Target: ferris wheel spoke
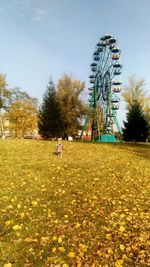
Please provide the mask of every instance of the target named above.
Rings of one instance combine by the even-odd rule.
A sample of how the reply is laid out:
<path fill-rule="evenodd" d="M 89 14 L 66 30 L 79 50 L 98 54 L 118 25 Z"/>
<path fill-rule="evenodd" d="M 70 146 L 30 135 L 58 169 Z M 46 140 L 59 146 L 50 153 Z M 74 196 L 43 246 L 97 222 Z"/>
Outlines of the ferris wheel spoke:
<path fill-rule="evenodd" d="M 107 65 L 105 66 L 105 68 L 103 69 L 103 71 L 102 71 L 102 76 L 104 76 L 107 72 L 112 73 L 111 69 L 112 69 L 112 65 L 109 66 L 107 67 Z M 106 68 L 107 67 L 107 68 Z"/>
<path fill-rule="evenodd" d="M 99 65 L 100 71 L 103 67 L 103 65 L 105 61 L 104 59 L 105 59 L 106 52 L 106 48 L 104 48 L 104 52 L 102 53 L 101 62 L 100 60 Z"/>
<path fill-rule="evenodd" d="M 105 63 L 101 71 L 102 72 L 102 76 L 106 71 L 105 68 L 106 68 L 109 61 L 110 54 L 110 50 L 106 58 Z M 110 68 L 112 66 L 107 67 Z"/>

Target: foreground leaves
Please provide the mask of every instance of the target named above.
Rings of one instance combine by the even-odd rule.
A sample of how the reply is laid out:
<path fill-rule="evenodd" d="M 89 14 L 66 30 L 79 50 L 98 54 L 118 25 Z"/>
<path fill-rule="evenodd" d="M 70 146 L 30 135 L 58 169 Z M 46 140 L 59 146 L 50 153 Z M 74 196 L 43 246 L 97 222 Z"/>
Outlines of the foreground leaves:
<path fill-rule="evenodd" d="M 64 154 L 61 159 L 53 155 L 54 142 L 5 140 L 0 140 L 1 151 L 0 172 L 0 195 L 1 199 L 0 206 L 0 266 L 59 266 L 64 267 L 71 266 L 112 266 L 116 267 L 125 266 L 150 266 L 149 248 L 150 244 L 149 231 L 150 220 L 149 216 L 150 200 L 149 196 L 150 188 L 150 169 L 149 165 L 150 147 L 145 145 L 101 144 L 64 143 Z"/>

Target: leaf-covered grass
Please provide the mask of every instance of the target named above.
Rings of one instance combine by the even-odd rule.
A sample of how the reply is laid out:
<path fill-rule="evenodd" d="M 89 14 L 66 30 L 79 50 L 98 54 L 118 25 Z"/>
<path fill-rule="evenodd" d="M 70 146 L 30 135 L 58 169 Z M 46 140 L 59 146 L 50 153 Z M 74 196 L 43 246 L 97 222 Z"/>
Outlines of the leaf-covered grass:
<path fill-rule="evenodd" d="M 150 266 L 150 255 L 149 251 L 150 245 L 149 237 L 150 217 L 150 146 L 137 144 L 96 144 L 86 143 L 64 142 L 64 151 L 62 159 L 52 154 L 56 143 L 49 141 L 20 140 L 0 140 L 0 256 L 0 266 L 11 267 L 48 266 L 57 267 L 78 266 L 96 267 L 105 266 L 117 267 L 126 266 Z"/>

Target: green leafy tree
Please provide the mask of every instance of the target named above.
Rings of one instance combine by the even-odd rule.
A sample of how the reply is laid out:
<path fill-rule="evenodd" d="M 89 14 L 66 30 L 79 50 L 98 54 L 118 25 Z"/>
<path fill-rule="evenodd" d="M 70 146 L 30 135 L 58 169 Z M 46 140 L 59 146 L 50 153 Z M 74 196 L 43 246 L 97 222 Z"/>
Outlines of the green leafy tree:
<path fill-rule="evenodd" d="M 63 137 L 67 138 L 70 134 L 72 136 L 76 136 L 78 129 L 81 129 L 81 124 L 82 120 L 85 115 L 85 112 L 86 108 L 81 99 L 81 95 L 84 89 L 85 85 L 85 83 L 78 80 L 73 80 L 71 76 L 64 74 L 62 78 L 58 80 L 57 90 L 57 94 L 59 101 L 61 105 L 62 116 L 64 125 L 63 133 Z"/>
<path fill-rule="evenodd" d="M 60 104 L 57 97 L 56 93 L 55 86 L 51 78 L 47 87 L 46 93 L 44 94 L 43 101 L 42 105 L 39 112 L 39 122 L 38 124 L 39 128 L 39 132 L 42 136 L 46 138 L 53 137 L 61 137 L 63 132 L 63 123 L 61 115 L 61 109 Z"/>
<path fill-rule="evenodd" d="M 124 122 L 123 135 L 123 139 L 126 141 L 135 141 L 142 142 L 146 141 L 147 136 L 148 138 L 149 128 L 148 121 L 146 117 L 143 109 L 140 103 L 136 101 L 135 101 L 128 107 L 127 120 L 128 121 Z"/>

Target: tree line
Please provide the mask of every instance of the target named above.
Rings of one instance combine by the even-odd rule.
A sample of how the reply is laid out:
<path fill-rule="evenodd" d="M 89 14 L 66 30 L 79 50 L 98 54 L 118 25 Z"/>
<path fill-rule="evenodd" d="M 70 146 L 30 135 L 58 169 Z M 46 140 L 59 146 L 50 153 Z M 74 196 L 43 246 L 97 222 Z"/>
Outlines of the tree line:
<path fill-rule="evenodd" d="M 56 87 L 51 78 L 50 80 L 43 98 L 43 102 L 40 108 L 39 113 L 39 122 L 38 124 L 39 128 L 39 132 L 42 136 L 46 137 L 60 137 L 68 139 L 68 136 L 76 137 L 79 129 L 81 129 L 82 125 L 82 121 L 84 118 L 86 110 L 86 106 L 82 100 L 81 96 L 85 87 L 85 83 L 78 80 L 73 80 L 70 75 L 64 74 L 62 78 L 60 78 Z"/>
<path fill-rule="evenodd" d="M 43 96 L 42 104 L 40 106 L 37 99 L 30 96 L 19 88 L 9 89 L 6 82 L 6 76 L 0 73 L 0 134 L 2 138 L 6 134 L 12 137 L 17 138 L 23 138 L 26 136 L 31 136 L 36 130 L 44 138 L 56 138 L 61 137 L 66 139 L 69 136 L 76 137 L 81 129 L 89 106 L 84 101 L 83 95 L 85 87 L 85 83 L 74 79 L 68 74 L 64 74 L 58 81 L 56 85 L 55 85 L 51 77 L 48 84 L 48 85 Z M 123 139 L 126 141 L 144 141 L 149 137 L 150 121 L 150 97 L 144 89 L 145 81 L 132 76 L 129 78 L 128 85 L 124 86 L 122 95 L 126 103 L 127 113 L 123 128 Z"/>
<path fill-rule="evenodd" d="M 1 137 L 5 135 L 8 132 L 10 136 L 18 138 L 23 138 L 27 136 L 30 136 L 37 130 L 43 138 L 49 138 L 60 137 L 67 138 L 71 135 L 73 138 L 78 134 L 78 130 L 82 128 L 82 121 L 85 115 L 87 107 L 83 100 L 81 96 L 83 92 L 85 87 L 85 83 L 78 80 L 73 79 L 70 75 L 64 74 L 58 81 L 57 85 L 55 86 L 51 78 L 44 94 L 42 103 L 40 106 L 37 99 L 30 96 L 19 88 L 9 89 L 7 88 L 6 77 L 5 75 L 0 74 L 0 131 Z M 7 120 L 9 121 L 7 126 Z"/>

